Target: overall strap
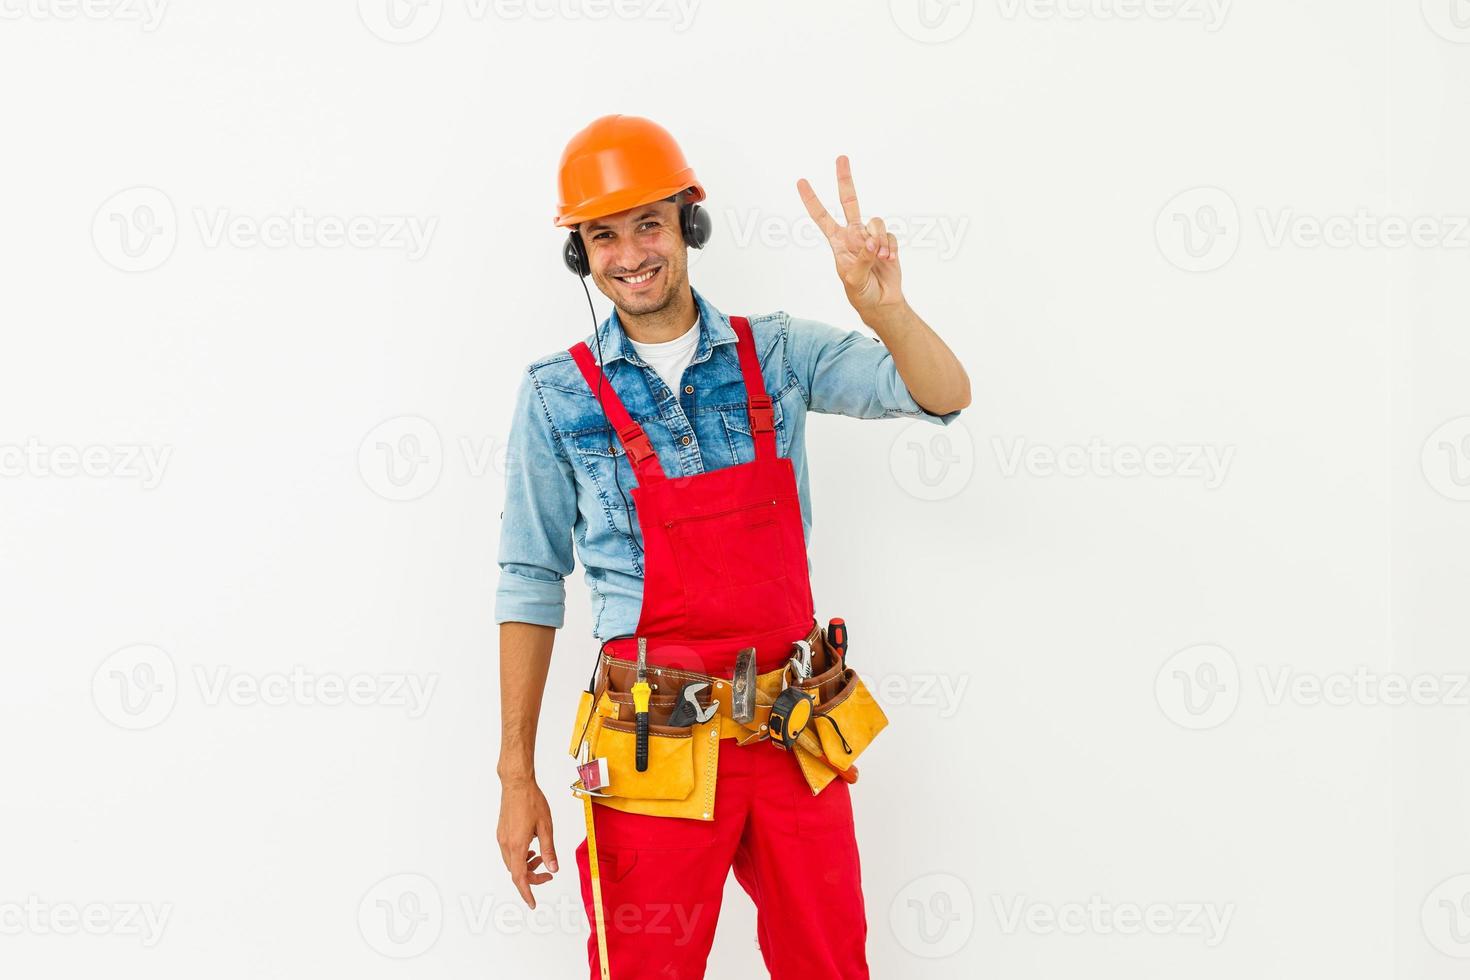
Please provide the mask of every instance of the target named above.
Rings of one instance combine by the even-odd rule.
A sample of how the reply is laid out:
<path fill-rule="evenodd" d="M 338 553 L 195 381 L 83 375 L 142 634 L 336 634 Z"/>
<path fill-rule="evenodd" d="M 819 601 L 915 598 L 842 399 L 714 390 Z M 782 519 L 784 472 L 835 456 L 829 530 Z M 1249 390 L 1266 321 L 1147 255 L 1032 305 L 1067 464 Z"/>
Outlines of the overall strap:
<path fill-rule="evenodd" d="M 619 399 L 611 383 L 596 363 L 587 344 L 582 342 L 568 348 L 595 397 L 600 396 L 601 405 L 625 450 L 640 484 L 644 485 L 667 478 L 645 431 L 631 417 Z"/>
<path fill-rule="evenodd" d="M 732 315 L 729 320 L 737 335 L 737 351 L 748 398 L 748 411 L 756 458 L 776 459 L 777 452 L 772 401 L 765 388 L 751 329 L 746 318 Z"/>

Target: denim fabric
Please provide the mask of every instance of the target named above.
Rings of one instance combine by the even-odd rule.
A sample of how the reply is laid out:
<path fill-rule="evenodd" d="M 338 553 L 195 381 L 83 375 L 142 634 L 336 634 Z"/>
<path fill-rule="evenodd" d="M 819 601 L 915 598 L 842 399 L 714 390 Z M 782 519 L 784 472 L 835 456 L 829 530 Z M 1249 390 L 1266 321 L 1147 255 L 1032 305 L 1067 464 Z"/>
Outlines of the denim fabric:
<path fill-rule="evenodd" d="M 565 618 L 565 576 L 572 572 L 574 543 L 591 591 L 594 636 L 600 641 L 634 632 L 639 618 L 644 576 L 642 538 L 629 489 L 637 485 L 631 467 L 571 355 L 563 350 L 530 364 L 518 389 L 507 453 L 507 478 L 498 560 L 500 571 L 494 619 L 562 627 Z M 810 541 L 811 513 L 805 447 L 805 419 L 809 411 L 863 418 L 920 418 L 947 426 L 960 412 L 936 416 L 921 409 L 907 390 L 886 347 L 870 334 L 776 313 L 749 317 L 767 391 L 772 395 L 778 454 L 793 460 L 805 533 Z M 605 375 L 632 417 L 644 428 L 668 476 L 692 475 L 754 459 L 734 330 L 727 317 L 695 291 L 693 295 L 700 312 L 698 348 L 678 391 L 670 391 L 652 368 L 639 358 L 614 312 L 598 326 Z M 585 338 L 596 358 L 598 347 L 590 334 Z"/>

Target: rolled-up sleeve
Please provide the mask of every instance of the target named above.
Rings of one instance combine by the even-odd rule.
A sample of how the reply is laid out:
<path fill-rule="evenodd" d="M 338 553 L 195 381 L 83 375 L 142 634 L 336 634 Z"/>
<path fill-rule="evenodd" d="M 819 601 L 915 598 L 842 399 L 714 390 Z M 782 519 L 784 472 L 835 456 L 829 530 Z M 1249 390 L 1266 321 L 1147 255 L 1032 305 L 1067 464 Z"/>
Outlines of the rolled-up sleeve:
<path fill-rule="evenodd" d="M 890 351 L 878 338 L 858 330 L 845 331 L 822 322 L 791 317 L 786 320 L 785 348 L 789 365 L 805 395 L 811 411 L 868 419 L 885 418 L 918 418 L 946 426 L 960 415 L 960 409 L 939 416 L 929 412 L 916 402 L 899 373 Z"/>
<path fill-rule="evenodd" d="M 498 555 L 500 572 L 495 601 L 495 622 L 515 621 L 562 628 L 565 614 L 565 578 L 573 569 L 572 537 L 576 515 L 575 483 L 570 465 L 553 428 L 540 393 L 529 371 L 523 379 L 516 398 L 506 456 L 506 486 Z"/>

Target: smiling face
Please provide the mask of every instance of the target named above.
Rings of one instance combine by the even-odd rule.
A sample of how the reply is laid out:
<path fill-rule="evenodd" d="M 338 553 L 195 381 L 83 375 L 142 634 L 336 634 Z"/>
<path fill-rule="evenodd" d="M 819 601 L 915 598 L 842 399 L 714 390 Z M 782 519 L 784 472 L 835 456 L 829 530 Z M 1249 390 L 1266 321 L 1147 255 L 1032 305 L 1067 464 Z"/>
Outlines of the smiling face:
<path fill-rule="evenodd" d="M 670 200 L 662 200 L 585 222 L 579 229 L 589 257 L 592 277 L 599 290 L 626 315 L 639 316 L 663 310 L 679 297 L 687 294 L 687 248 L 680 229 L 678 203 Z"/>

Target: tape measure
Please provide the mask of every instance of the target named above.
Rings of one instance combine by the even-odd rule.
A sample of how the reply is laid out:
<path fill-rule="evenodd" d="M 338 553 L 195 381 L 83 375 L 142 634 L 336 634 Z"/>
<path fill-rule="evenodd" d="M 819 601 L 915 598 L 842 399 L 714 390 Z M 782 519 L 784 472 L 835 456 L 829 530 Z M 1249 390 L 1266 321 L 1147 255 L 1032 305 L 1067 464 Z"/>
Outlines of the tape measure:
<path fill-rule="evenodd" d="M 788 750 L 792 749 L 811 720 L 815 705 L 813 697 L 798 688 L 787 686 L 775 700 L 771 708 L 768 722 L 771 734 L 777 745 Z"/>
<path fill-rule="evenodd" d="M 591 797 L 583 795 L 586 814 L 589 871 L 593 896 L 595 929 L 598 947 L 601 980 L 610 980 L 610 970 L 607 951 L 605 917 L 601 887 L 594 819 L 594 805 Z"/>

